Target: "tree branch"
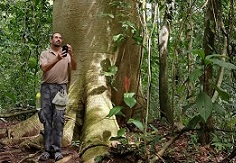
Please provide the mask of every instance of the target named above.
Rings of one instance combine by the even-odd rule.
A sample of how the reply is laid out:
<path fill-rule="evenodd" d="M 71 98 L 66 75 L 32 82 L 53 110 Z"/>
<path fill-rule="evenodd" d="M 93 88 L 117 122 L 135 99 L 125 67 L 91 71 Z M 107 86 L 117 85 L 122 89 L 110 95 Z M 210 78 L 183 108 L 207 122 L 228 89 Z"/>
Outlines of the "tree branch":
<path fill-rule="evenodd" d="M 10 113 L 0 113 L 0 118 L 7 118 L 17 116 L 23 114 L 34 113 L 38 111 L 35 109 L 31 109 L 29 110 L 24 110 L 16 112 Z"/>

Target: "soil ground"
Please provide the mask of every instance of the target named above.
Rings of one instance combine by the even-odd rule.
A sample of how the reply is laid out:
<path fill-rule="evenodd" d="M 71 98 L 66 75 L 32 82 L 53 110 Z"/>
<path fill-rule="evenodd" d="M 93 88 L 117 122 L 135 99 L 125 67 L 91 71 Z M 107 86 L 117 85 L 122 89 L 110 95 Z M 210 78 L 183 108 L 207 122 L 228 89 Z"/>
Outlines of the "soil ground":
<path fill-rule="evenodd" d="M 195 144 L 190 144 L 190 136 L 193 134 L 185 133 L 167 149 L 164 156 L 156 162 L 165 163 L 216 163 L 220 161 L 229 154 L 228 153 L 215 151 L 213 147 L 207 146 L 202 146 Z M 6 146 L 0 145 L 0 163 L 42 163 L 42 162 L 38 161 L 39 157 L 42 152 L 41 150 L 31 148 L 27 149 L 22 149 L 18 146 Z M 128 152 L 122 155 L 114 155 L 106 158 L 103 163 L 107 162 L 112 163 L 135 163 L 138 161 L 142 163 L 141 159 L 137 158 L 137 155 L 131 152 Z M 77 149 L 72 147 L 62 148 L 64 159 L 57 162 L 78 163 L 82 162 L 78 154 Z M 166 126 L 159 124 L 155 124 L 158 129 L 158 135 L 164 135 L 167 130 Z M 0 122 L 0 129 L 6 128 L 15 123 Z M 157 151 L 161 149 L 163 145 L 168 140 L 168 136 L 163 142 L 164 143 L 159 143 L 156 147 Z M 54 159 L 52 159 L 43 162 L 45 163 L 55 163 Z M 4 136 L 0 134 L 1 135 L 0 139 Z M 233 163 L 235 160 L 230 161 Z"/>

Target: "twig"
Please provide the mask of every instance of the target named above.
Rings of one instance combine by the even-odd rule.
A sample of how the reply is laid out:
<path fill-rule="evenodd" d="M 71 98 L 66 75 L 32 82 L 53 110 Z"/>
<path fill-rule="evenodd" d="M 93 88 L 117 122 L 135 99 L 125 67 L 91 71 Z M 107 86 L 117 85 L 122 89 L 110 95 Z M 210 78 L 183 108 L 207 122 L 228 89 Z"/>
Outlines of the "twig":
<path fill-rule="evenodd" d="M 0 152 L 0 156 L 8 155 L 12 155 L 12 153 L 20 153 L 21 151 L 21 149 L 15 149 L 11 151 L 8 151 Z"/>
<path fill-rule="evenodd" d="M 25 110 L 12 113 L 2 113 L 1 112 L 0 117 L 2 121 L 2 118 L 7 118 L 20 115 L 23 114 L 34 113 L 38 111 L 36 109 L 32 109 L 30 110 Z"/>
<path fill-rule="evenodd" d="M 17 163 L 21 163 L 28 159 L 33 157 L 37 155 L 39 153 L 43 151 L 42 150 L 38 151 L 36 153 L 32 154 L 31 154 L 25 157 L 21 160 Z"/>
<path fill-rule="evenodd" d="M 177 136 L 173 137 L 170 138 L 170 139 L 158 153 L 156 154 L 157 156 L 155 159 L 155 161 L 158 161 L 160 157 L 161 159 L 162 157 L 163 156 L 165 151 L 170 147 L 170 145 L 174 143 L 184 132 L 188 131 L 189 130 L 185 128 L 181 130 Z"/>
<path fill-rule="evenodd" d="M 231 155 L 229 155 L 220 162 L 221 163 L 226 163 L 230 162 L 230 160 L 234 158 L 236 155 L 236 148 L 234 147 L 233 151 L 229 154 Z"/>
<path fill-rule="evenodd" d="M 7 122 L 4 118 L 0 118 L 0 120 L 6 123 Z"/>

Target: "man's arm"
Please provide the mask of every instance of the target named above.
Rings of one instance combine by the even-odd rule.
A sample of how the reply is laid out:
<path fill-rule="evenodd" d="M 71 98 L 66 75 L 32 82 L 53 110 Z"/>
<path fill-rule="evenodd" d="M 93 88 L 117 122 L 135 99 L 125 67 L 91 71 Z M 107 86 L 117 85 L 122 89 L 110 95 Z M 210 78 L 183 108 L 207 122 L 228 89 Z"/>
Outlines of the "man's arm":
<path fill-rule="evenodd" d="M 50 62 L 46 63 L 42 63 L 40 66 L 43 72 L 46 72 L 50 70 L 56 63 L 62 59 L 62 55 L 64 54 L 58 54 L 58 55 L 55 59 Z"/>
<path fill-rule="evenodd" d="M 71 56 L 71 68 L 72 70 L 76 70 L 77 68 L 77 63 L 74 58 L 75 57 Z"/>
<path fill-rule="evenodd" d="M 58 57 L 51 62 L 44 64 L 41 65 L 41 68 L 43 72 L 46 72 L 52 68 L 60 59 L 58 59 Z"/>

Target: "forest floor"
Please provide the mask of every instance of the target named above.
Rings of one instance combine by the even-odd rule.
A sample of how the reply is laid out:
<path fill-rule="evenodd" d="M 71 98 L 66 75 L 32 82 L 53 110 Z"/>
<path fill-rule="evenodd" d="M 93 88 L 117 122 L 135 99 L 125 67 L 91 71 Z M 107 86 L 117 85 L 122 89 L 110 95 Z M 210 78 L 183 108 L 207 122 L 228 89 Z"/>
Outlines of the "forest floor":
<path fill-rule="evenodd" d="M 228 153 L 222 152 L 217 152 L 213 147 L 207 146 L 201 146 L 198 144 L 191 143 L 193 134 L 185 133 L 180 137 L 166 150 L 164 155 L 159 160 L 154 162 L 163 163 L 216 163 L 220 161 L 228 155 Z M 30 149 L 21 148 L 18 146 L 4 146 L 0 144 L 0 163 L 34 163 L 38 162 L 39 157 L 42 151 L 41 150 L 29 148 Z M 136 156 L 133 152 L 128 152 L 121 155 L 115 155 L 108 157 L 101 162 L 106 163 L 134 163 L 138 162 L 142 163 L 141 159 Z M 64 159 L 56 162 L 63 163 L 63 162 L 70 163 L 78 163 L 82 161 L 79 156 L 76 148 L 71 147 L 62 148 Z M 160 124 L 162 123 L 158 123 L 154 126 L 158 128 L 158 135 L 162 135 L 166 133 L 167 126 Z M 0 129 L 7 128 L 14 123 L 0 122 Z M 156 147 L 157 151 L 163 148 L 163 144 L 168 141 L 168 136 L 164 143 L 159 143 Z M 55 162 L 54 159 L 50 159 L 47 161 L 43 161 L 46 163 L 51 163 Z M 236 160 L 231 160 L 232 163 Z"/>

